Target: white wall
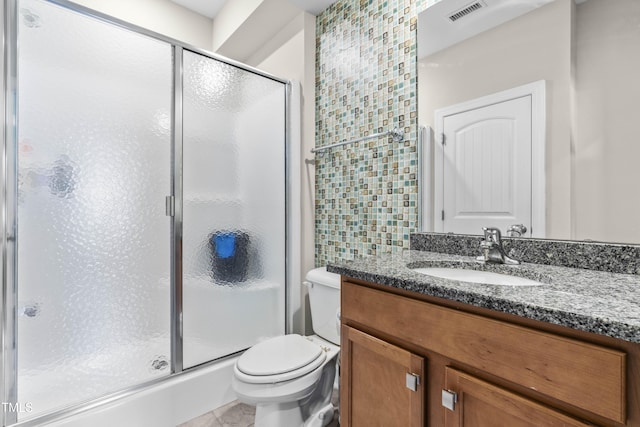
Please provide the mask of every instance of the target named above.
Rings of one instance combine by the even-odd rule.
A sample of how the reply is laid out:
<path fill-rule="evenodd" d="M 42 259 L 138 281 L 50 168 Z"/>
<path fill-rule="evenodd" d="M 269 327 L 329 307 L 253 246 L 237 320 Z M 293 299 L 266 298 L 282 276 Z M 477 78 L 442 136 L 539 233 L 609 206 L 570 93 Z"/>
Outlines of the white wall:
<path fill-rule="evenodd" d="M 248 64 L 248 59 L 267 42 L 278 38 L 284 28 L 301 13 L 300 9 L 292 5 L 289 0 L 255 0 L 233 1 L 229 0 L 214 19 L 213 28 L 213 48 L 216 53 Z"/>
<path fill-rule="evenodd" d="M 73 0 L 78 4 L 161 34 L 168 36 L 189 45 L 206 50 L 212 50 L 212 42 L 211 37 L 213 24 L 212 20 L 187 9 L 168 0 Z"/>
<path fill-rule="evenodd" d="M 211 35 L 212 41 L 212 50 L 217 51 L 232 35 L 251 15 L 261 4 L 265 0 L 247 0 L 239 1 L 226 1 L 224 5 L 218 13 L 215 19 L 215 25 L 213 26 Z"/>
<path fill-rule="evenodd" d="M 573 0 L 558 0 L 500 26 L 436 53 L 420 61 L 418 70 L 419 104 L 419 124 L 433 126 L 434 110 L 538 80 L 547 80 L 547 88 L 546 201 L 547 206 L 546 235 L 558 238 L 570 238 L 571 230 L 571 128 L 570 124 L 571 80 L 571 29 L 568 24 L 571 20 Z"/>
<path fill-rule="evenodd" d="M 640 222 L 638 216 L 640 201 L 633 186 L 640 181 L 640 146 L 638 142 L 637 119 L 640 115 L 640 85 L 637 80 L 640 67 L 640 28 L 637 21 L 640 16 L 640 2 L 636 0 L 590 0 L 577 6 L 576 21 L 576 90 L 577 112 L 575 168 L 575 210 L 577 214 L 575 226 L 575 238 L 625 242 L 640 242 Z"/>

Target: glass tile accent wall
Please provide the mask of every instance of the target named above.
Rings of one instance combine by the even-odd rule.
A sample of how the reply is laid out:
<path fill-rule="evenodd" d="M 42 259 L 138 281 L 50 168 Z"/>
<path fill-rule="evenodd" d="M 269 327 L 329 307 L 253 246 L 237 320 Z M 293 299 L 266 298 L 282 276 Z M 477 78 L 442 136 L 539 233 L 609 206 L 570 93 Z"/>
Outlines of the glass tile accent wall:
<path fill-rule="evenodd" d="M 437 1 L 429 0 L 343 0 L 334 4 L 316 18 L 316 148 L 400 127 L 405 133 L 403 141 L 398 143 L 386 136 L 333 149 L 323 156 L 316 154 L 315 225 L 316 265 L 321 266 L 330 261 L 409 249 L 409 234 L 418 230 L 417 87 L 417 47 L 416 42 L 417 14 Z"/>

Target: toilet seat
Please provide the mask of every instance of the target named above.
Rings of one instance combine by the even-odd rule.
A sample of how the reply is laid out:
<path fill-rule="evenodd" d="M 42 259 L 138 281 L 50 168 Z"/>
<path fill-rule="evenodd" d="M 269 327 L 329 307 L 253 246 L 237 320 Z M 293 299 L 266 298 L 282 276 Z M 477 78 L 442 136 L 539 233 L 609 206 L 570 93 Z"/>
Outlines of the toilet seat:
<path fill-rule="evenodd" d="M 239 359 L 235 365 L 234 370 L 238 379 L 248 383 L 261 384 L 283 382 L 301 377 L 321 366 L 326 358 L 326 352 L 321 346 L 304 337 L 297 334 L 282 335 L 262 342 L 248 349 Z"/>

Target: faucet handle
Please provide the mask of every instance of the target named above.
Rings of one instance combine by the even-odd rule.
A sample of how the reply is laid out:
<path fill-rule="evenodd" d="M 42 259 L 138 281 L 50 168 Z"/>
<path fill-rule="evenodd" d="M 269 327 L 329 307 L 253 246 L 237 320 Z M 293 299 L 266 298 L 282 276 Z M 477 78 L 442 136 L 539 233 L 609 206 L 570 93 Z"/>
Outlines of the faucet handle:
<path fill-rule="evenodd" d="M 485 241 L 497 243 L 501 243 L 501 233 L 499 229 L 495 227 L 483 227 Z"/>
<path fill-rule="evenodd" d="M 512 225 L 508 228 L 507 233 L 509 237 L 520 237 L 526 233 L 527 232 L 527 228 L 525 225 L 521 224 L 515 224 L 513 225 Z"/>

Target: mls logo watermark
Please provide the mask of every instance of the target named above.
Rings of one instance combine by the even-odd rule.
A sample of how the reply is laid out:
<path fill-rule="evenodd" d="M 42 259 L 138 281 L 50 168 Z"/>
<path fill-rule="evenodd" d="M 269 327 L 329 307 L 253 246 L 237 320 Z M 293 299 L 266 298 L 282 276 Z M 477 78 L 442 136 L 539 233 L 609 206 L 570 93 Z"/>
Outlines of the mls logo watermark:
<path fill-rule="evenodd" d="M 33 408 L 32 402 L 2 402 L 2 408 L 5 413 L 28 413 L 32 412 Z"/>

